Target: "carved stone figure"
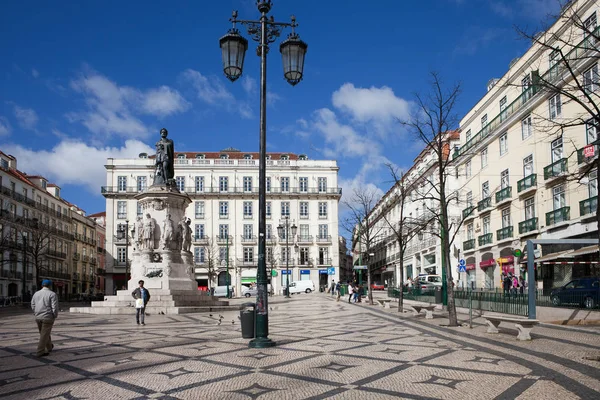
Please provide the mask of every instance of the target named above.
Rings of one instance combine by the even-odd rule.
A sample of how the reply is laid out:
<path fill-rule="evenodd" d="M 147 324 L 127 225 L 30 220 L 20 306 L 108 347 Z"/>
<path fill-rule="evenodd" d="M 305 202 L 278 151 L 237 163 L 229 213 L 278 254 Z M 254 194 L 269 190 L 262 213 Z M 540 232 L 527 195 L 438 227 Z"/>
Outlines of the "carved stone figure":
<path fill-rule="evenodd" d="M 143 220 L 141 216 L 138 216 L 136 222 L 136 240 L 135 238 L 137 248 L 138 250 L 142 248 L 144 244 L 144 239 L 143 241 L 144 235 L 144 224 Z"/>
<path fill-rule="evenodd" d="M 154 239 L 155 225 L 154 221 L 151 217 L 150 214 L 146 214 L 146 219 L 144 220 L 143 229 L 144 248 L 148 250 L 154 250 Z"/>
<path fill-rule="evenodd" d="M 184 251 L 189 252 L 190 250 L 192 238 L 191 220 L 185 217 L 179 224 L 180 230 L 180 236 L 182 240 L 181 250 Z"/>
<path fill-rule="evenodd" d="M 161 138 L 156 144 L 156 152 L 155 165 L 156 169 L 153 184 L 155 185 L 159 185 L 163 184 L 169 186 L 174 186 L 173 177 L 174 179 L 174 144 L 173 140 L 167 138 L 168 132 L 166 128 L 162 128 L 160 132 Z"/>
<path fill-rule="evenodd" d="M 163 246 L 163 250 L 167 250 L 171 248 L 171 244 L 174 239 L 174 227 L 173 222 L 171 219 L 171 215 L 167 214 L 165 219 L 163 223 L 163 232 L 162 236 Z"/>

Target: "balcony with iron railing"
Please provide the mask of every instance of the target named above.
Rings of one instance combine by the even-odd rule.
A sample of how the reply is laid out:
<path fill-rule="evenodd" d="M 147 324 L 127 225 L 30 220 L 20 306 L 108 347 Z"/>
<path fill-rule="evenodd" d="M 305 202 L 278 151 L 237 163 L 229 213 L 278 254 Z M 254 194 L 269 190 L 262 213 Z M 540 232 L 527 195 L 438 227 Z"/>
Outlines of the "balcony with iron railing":
<path fill-rule="evenodd" d="M 220 244 L 225 244 L 228 242 L 231 244 L 233 244 L 233 236 L 229 235 L 218 235 L 216 238 L 217 243 Z"/>
<path fill-rule="evenodd" d="M 517 182 L 518 192 L 521 195 L 537 188 L 537 174 L 531 174 L 526 177 L 522 179 Z"/>
<path fill-rule="evenodd" d="M 477 208 L 479 212 L 485 211 L 486 209 L 491 208 L 492 202 L 491 196 L 489 196 L 483 199 L 478 202 Z"/>
<path fill-rule="evenodd" d="M 496 233 L 497 241 L 500 241 L 508 239 L 513 237 L 513 226 L 508 226 L 504 228 L 498 229 Z"/>
<path fill-rule="evenodd" d="M 193 238 L 194 243 L 204 244 L 208 243 L 208 237 L 205 235 L 195 235 Z"/>
<path fill-rule="evenodd" d="M 538 220 L 537 216 L 532 218 L 528 219 L 519 223 L 519 234 L 524 234 L 538 230 Z"/>
<path fill-rule="evenodd" d="M 94 265 L 98 262 L 97 261 L 95 257 L 91 257 L 90 255 L 90 262 L 93 266 Z"/>
<path fill-rule="evenodd" d="M 75 252 L 74 254 L 73 252 L 73 260 L 77 261 L 78 260 L 80 259 L 80 253 Z"/>
<path fill-rule="evenodd" d="M 492 244 L 493 242 L 493 235 L 492 233 L 489 233 L 485 234 L 478 236 L 478 243 L 479 247 L 488 246 Z"/>
<path fill-rule="evenodd" d="M 463 251 L 467 251 L 472 250 L 475 248 L 475 239 L 470 239 L 463 242 Z"/>
<path fill-rule="evenodd" d="M 267 245 L 275 245 L 277 242 L 276 237 L 274 236 L 267 236 L 265 240 Z"/>
<path fill-rule="evenodd" d="M 298 235 L 297 238 L 297 243 L 300 244 L 312 244 L 313 242 L 313 236 L 309 235 Z"/>
<path fill-rule="evenodd" d="M 316 242 L 319 243 L 331 243 L 332 241 L 332 237 L 329 235 L 318 235 L 316 238 Z"/>
<path fill-rule="evenodd" d="M 545 167 L 544 168 L 544 178 L 546 181 L 554 179 L 563 176 L 567 172 L 568 160 L 567 158 L 563 158 Z"/>
<path fill-rule="evenodd" d="M 301 266 L 308 266 L 313 265 L 313 261 L 311 258 L 307 257 L 303 258 L 301 257 L 297 259 L 298 264 L 296 265 Z"/>
<path fill-rule="evenodd" d="M 551 226 L 563 222 L 569 221 L 570 217 L 570 207 L 566 206 L 556 210 L 546 213 L 546 226 Z"/>
<path fill-rule="evenodd" d="M 508 202 L 512 199 L 512 187 L 508 186 L 495 193 L 496 206 L 497 205 L 499 205 L 504 204 Z"/>
<path fill-rule="evenodd" d="M 83 255 L 82 258 L 82 262 L 89 262 L 89 256 L 87 255 Z"/>
<path fill-rule="evenodd" d="M 66 253 L 50 249 L 48 249 L 47 248 L 46 253 L 47 256 L 61 259 L 65 259 L 67 256 L 67 254 Z"/>
<path fill-rule="evenodd" d="M 248 244 L 257 243 L 257 236 L 253 235 L 241 235 L 241 243 L 244 244 Z"/>
<path fill-rule="evenodd" d="M 474 212 L 476 208 L 473 206 L 469 206 L 462 211 L 463 220 L 467 220 L 475 217 L 475 213 Z"/>
<path fill-rule="evenodd" d="M 332 260 L 331 258 L 317 257 L 317 261 L 316 259 L 317 265 L 321 266 L 326 265 L 330 265 L 332 264 Z"/>
<path fill-rule="evenodd" d="M 598 196 L 594 196 L 582 201 L 580 201 L 579 206 L 580 212 L 580 216 L 584 216 L 592 214 L 596 214 L 597 208 Z"/>
<path fill-rule="evenodd" d="M 237 263 L 239 267 L 239 265 L 248 267 L 253 266 L 257 266 L 257 260 L 256 260 L 253 258 L 246 258 L 248 259 L 242 258 L 237 258 Z"/>

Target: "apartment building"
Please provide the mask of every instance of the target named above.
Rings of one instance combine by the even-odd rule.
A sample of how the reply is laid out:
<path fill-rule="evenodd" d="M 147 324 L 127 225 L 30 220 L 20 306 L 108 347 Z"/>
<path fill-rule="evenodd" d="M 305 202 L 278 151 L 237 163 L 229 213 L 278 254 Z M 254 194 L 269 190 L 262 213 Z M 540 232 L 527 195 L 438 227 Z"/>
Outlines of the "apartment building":
<path fill-rule="evenodd" d="M 175 163 L 175 181 L 180 192 L 188 194 L 192 202 L 185 213 L 192 222 L 196 279 L 199 287 L 225 285 L 229 266 L 230 283 L 236 287 L 236 293 L 240 293 L 242 283 L 248 284 L 256 281 L 258 258 L 258 153 L 244 153 L 232 147 L 218 152 L 177 152 Z M 268 153 L 267 158 L 267 179 L 266 183 L 267 201 L 266 216 L 267 264 L 270 282 L 275 292 L 279 293 L 286 280 L 286 265 L 289 265 L 290 280 L 312 280 L 317 287 L 339 277 L 338 230 L 338 205 L 342 192 L 338 185 L 338 165 L 334 160 L 309 160 L 306 156 L 289 153 Z M 107 159 L 107 185 L 101 189 L 106 199 L 107 264 L 106 273 L 106 289 L 109 293 L 126 284 L 126 259 L 132 250 L 131 241 L 116 236 L 118 230 L 126 230 L 130 238 L 137 217 L 142 215 L 134 196 L 145 190 L 153 182 L 154 160 L 145 153 L 136 159 Z M 277 226 L 284 226 L 288 217 L 290 229 L 279 237 Z M 335 267 L 336 274 L 332 277 L 327 274 L 328 267 Z M 296 226 L 296 235 L 292 236 L 291 226 Z"/>
<path fill-rule="evenodd" d="M 368 218 L 371 224 L 370 233 L 372 240 L 372 247 L 367 255 L 366 251 L 366 240 L 355 239 L 353 246 L 358 254 L 362 253 L 362 264 L 368 264 L 373 272 L 373 281 L 390 286 L 397 286 L 402 272 L 404 282 L 421 274 L 442 274 L 441 254 L 442 250 L 438 224 L 432 221 L 433 215 L 439 213 L 439 202 L 431 198 L 439 198 L 433 187 L 439 185 L 439 176 L 436 155 L 431 149 L 425 149 L 415 159 L 413 165 L 404 175 L 402 183 L 405 189 L 404 209 L 402 216 L 405 234 L 409 229 L 416 233 L 404 236 L 409 239 L 405 249 L 403 261 L 404 270 L 400 272 L 400 249 L 395 232 L 400 232 L 399 224 L 401 216 L 402 201 L 400 183 L 393 185 L 383 196 L 373 209 Z M 455 194 L 459 188 L 459 182 L 453 166 L 448 166 L 447 170 L 446 193 L 450 199 L 456 198 Z M 448 217 L 455 227 L 460 221 L 460 208 L 456 200 L 450 200 L 448 207 Z M 447 150 L 453 149 L 459 142 L 459 132 L 453 131 L 445 134 L 444 140 Z M 456 266 L 458 262 L 455 252 L 451 252 L 451 263 Z M 453 227 L 449 233 L 451 237 L 457 231 Z M 451 249 L 455 244 L 451 243 Z"/>
<path fill-rule="evenodd" d="M 96 258 L 95 279 L 96 293 L 100 293 L 105 294 L 105 284 L 106 256 L 105 243 L 106 245 L 106 212 L 101 212 L 89 215 L 88 217 L 95 222 L 96 240 Z"/>
<path fill-rule="evenodd" d="M 548 82 L 561 87 L 574 84 L 567 70 L 560 61 L 556 51 L 534 43 L 522 57 L 512 61 L 504 77 L 489 81 L 487 94 L 460 120 L 461 140 L 453 159 L 457 164 L 462 186 L 460 192 L 463 207 L 462 248 L 467 265 L 466 279 L 473 288 L 499 289 L 501 272 L 525 275 L 525 270 L 513 255 L 515 248 L 523 249 L 527 239 L 598 238 L 595 217 L 597 205 L 597 170 L 591 170 L 584 176 L 581 172 L 590 170 L 589 163 L 597 157 L 597 126 L 593 123 L 559 127 L 560 122 L 579 118 L 585 121 L 588 117 L 582 107 L 565 96 L 541 86 L 540 82 Z M 597 46 L 580 28 L 560 18 L 548 31 L 539 35 L 544 40 L 553 35 L 564 40 L 553 43 L 570 57 L 576 52 L 578 56 L 570 65 L 581 79 L 588 93 L 596 93 L 599 84 Z M 538 286 L 549 287 L 564 283 L 573 277 L 590 274 L 590 265 L 558 264 L 538 264 L 537 275 Z M 598 5 L 597 1 L 572 1 L 562 12 L 576 13 L 585 26 L 596 32 Z M 577 255 L 597 258 L 598 247 L 563 257 L 558 247 L 543 246 L 540 261 L 574 261 Z M 585 57 L 586 52 L 590 52 L 595 56 Z M 597 50 L 589 50 L 590 42 Z"/>
<path fill-rule="evenodd" d="M 99 271 L 97 252 L 98 243 L 97 230 L 103 231 L 92 218 L 86 217 L 84 212 L 73 205 L 72 210 L 72 230 L 74 239 L 72 256 L 73 294 L 83 294 L 92 295 L 100 291 L 98 276 L 103 273 Z"/>

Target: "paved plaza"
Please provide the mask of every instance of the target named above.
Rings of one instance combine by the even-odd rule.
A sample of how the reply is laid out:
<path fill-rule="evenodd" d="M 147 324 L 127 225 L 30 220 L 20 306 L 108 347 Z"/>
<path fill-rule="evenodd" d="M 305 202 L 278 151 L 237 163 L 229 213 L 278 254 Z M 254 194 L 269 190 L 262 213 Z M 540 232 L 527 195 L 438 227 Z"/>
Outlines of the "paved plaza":
<path fill-rule="evenodd" d="M 0 398 L 9 399 L 369 399 L 440 399 L 552 399 L 600 398 L 600 362 L 592 360 L 600 354 L 600 330 L 542 326 L 533 330 L 533 342 L 517 342 L 515 330 L 502 324 L 500 335 L 488 335 L 480 319 L 473 327 L 445 328 L 446 318 L 427 320 L 406 315 L 399 317 L 396 311 L 373 306 L 336 302 L 324 294 L 295 295 L 290 301 L 276 296 L 270 306 L 270 337 L 278 343 L 277 347 L 263 350 L 248 349 L 248 340 L 241 339 L 239 313 L 195 314 L 170 316 L 149 315 L 146 326 L 137 326 L 133 315 L 98 316 L 62 313 L 53 330 L 54 351 L 49 357 L 37 358 L 34 354 L 38 336 L 32 315 L 0 315 Z"/>

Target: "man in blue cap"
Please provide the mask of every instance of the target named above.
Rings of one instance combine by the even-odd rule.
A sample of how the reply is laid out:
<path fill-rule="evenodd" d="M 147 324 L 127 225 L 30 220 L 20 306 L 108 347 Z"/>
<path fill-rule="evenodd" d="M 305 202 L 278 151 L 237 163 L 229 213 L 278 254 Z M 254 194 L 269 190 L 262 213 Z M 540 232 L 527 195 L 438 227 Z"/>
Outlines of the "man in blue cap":
<path fill-rule="evenodd" d="M 42 288 L 34 294 L 31 300 L 31 307 L 34 313 L 40 335 L 36 356 L 41 357 L 48 356 L 54 347 L 51 340 L 51 331 L 55 320 L 58 316 L 58 296 L 49 287 L 53 285 L 50 280 L 46 279 L 42 281 Z"/>

